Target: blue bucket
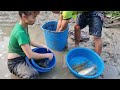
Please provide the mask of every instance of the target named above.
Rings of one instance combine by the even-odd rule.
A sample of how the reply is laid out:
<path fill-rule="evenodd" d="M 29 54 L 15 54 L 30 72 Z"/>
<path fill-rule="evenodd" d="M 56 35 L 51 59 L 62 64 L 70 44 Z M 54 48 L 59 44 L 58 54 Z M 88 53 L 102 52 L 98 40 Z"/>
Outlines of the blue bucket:
<path fill-rule="evenodd" d="M 59 32 L 57 32 L 55 31 L 57 27 L 57 23 L 59 22 L 56 21 L 50 21 L 46 23 L 41 27 L 42 29 L 43 31 L 44 29 L 44 35 L 46 43 L 46 45 L 50 48 L 54 50 L 60 51 L 64 50 L 64 49 L 67 44 L 68 34 L 68 30 L 69 28 L 66 29 L 66 30 Z"/>
<path fill-rule="evenodd" d="M 26 56 L 26 59 L 27 63 L 31 65 L 33 65 L 31 66 L 39 72 L 48 72 L 49 71 L 55 66 L 56 62 L 56 58 L 53 52 L 49 50 L 47 52 L 47 49 L 42 47 L 38 47 L 40 48 L 36 48 L 31 51 L 33 51 L 37 53 L 43 53 L 41 54 L 46 53 L 53 53 L 53 59 L 49 61 L 48 67 L 44 68 L 40 66 L 36 63 L 34 59 L 29 60 Z M 47 60 L 47 59 L 46 58 L 46 60 Z M 38 62 L 39 62 L 39 61 L 38 60 Z"/>
<path fill-rule="evenodd" d="M 96 78 L 100 75 L 101 75 L 104 69 L 104 63 L 100 56 L 95 52 L 93 50 L 86 48 L 75 48 L 71 50 L 67 53 L 66 58 L 66 63 L 70 71 L 75 77 L 80 78 L 85 78 L 89 79 L 92 78 Z M 73 64 L 79 64 L 87 60 L 91 60 L 89 61 L 93 63 L 91 64 L 95 64 L 97 67 L 97 73 L 95 75 L 91 76 L 87 76 L 78 74 L 72 67 Z"/>

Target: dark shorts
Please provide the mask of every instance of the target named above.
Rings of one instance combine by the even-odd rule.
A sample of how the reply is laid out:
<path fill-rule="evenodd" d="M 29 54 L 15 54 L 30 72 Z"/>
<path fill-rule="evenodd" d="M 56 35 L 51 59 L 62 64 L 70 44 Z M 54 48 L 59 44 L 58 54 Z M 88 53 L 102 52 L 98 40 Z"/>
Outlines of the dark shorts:
<path fill-rule="evenodd" d="M 27 63 L 24 57 L 20 57 L 10 60 L 8 60 L 8 68 L 11 73 L 21 78 L 26 79 L 39 79 L 39 72 L 33 68 L 32 67 L 32 66 Z"/>
<path fill-rule="evenodd" d="M 101 37 L 102 35 L 102 28 L 103 24 L 104 12 L 102 11 L 89 11 L 91 12 L 86 12 L 78 15 L 76 20 L 76 24 L 80 26 L 80 29 L 82 29 L 86 27 L 88 24 L 89 26 L 89 31 L 90 35 L 97 36 L 97 37 Z"/>

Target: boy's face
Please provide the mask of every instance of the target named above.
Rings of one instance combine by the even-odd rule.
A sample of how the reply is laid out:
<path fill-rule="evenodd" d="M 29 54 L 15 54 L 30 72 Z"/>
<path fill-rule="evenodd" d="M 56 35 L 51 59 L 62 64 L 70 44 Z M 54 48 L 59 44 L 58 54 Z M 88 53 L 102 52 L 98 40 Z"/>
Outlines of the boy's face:
<path fill-rule="evenodd" d="M 35 23 L 37 15 L 39 14 L 37 13 L 31 13 L 31 15 L 27 16 L 25 16 L 24 21 L 25 19 L 25 23 L 27 23 L 29 25 L 33 25 Z"/>

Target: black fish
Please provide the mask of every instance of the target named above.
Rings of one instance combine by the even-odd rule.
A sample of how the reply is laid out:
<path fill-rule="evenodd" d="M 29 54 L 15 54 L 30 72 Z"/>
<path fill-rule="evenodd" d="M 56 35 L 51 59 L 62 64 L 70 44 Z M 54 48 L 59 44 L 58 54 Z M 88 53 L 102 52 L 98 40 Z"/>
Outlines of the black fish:
<path fill-rule="evenodd" d="M 40 67 L 47 68 L 49 64 L 49 60 L 47 59 L 43 59 L 39 60 L 35 60 L 35 61 Z"/>

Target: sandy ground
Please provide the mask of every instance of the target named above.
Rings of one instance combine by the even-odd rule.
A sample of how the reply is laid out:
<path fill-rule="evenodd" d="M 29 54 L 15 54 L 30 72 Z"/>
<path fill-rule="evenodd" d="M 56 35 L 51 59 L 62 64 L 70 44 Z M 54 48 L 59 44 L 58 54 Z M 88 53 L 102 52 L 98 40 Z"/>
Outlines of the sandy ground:
<path fill-rule="evenodd" d="M 119 40 L 120 34 L 120 27 L 116 26 L 118 27 L 110 28 L 103 28 L 103 34 L 102 38 L 103 42 L 103 48 L 102 52 L 101 57 L 103 60 L 105 64 L 105 69 L 101 76 L 100 76 L 96 79 L 120 79 L 120 46 L 119 48 L 120 42 L 120 38 Z M 9 36 L 15 22 L 17 22 L 18 16 L 17 17 L 17 12 L 13 12 L 1 11 L 0 14 L 0 51 L 0 79 L 15 79 L 17 78 L 12 75 L 11 75 L 7 67 L 7 52 L 8 48 L 7 48 L 9 40 Z M 43 74 L 40 75 L 41 79 L 78 79 L 72 75 L 68 69 L 66 65 L 65 59 L 66 52 L 58 52 L 53 50 L 54 54 L 55 53 L 57 60 L 56 66 L 55 67 L 51 72 Z M 52 20 L 58 20 L 58 15 L 53 15 L 51 12 L 47 11 L 42 11 L 38 17 L 37 16 L 37 20 L 35 24 L 35 25 L 29 27 L 29 31 L 31 39 L 35 40 L 35 41 L 45 45 L 45 41 L 43 33 L 44 33 L 40 28 L 41 25 L 46 22 Z M 90 40 L 86 42 L 82 42 L 80 45 L 80 47 L 85 47 L 93 49 L 92 36 L 90 36 Z M 69 48 L 73 43 L 74 45 L 74 41 L 69 38 L 68 39 L 68 44 Z M 70 23 L 70 30 L 73 30 L 73 27 L 74 23 Z M 88 31 L 88 27 L 82 30 Z M 7 20 L 9 21 L 4 21 Z"/>

